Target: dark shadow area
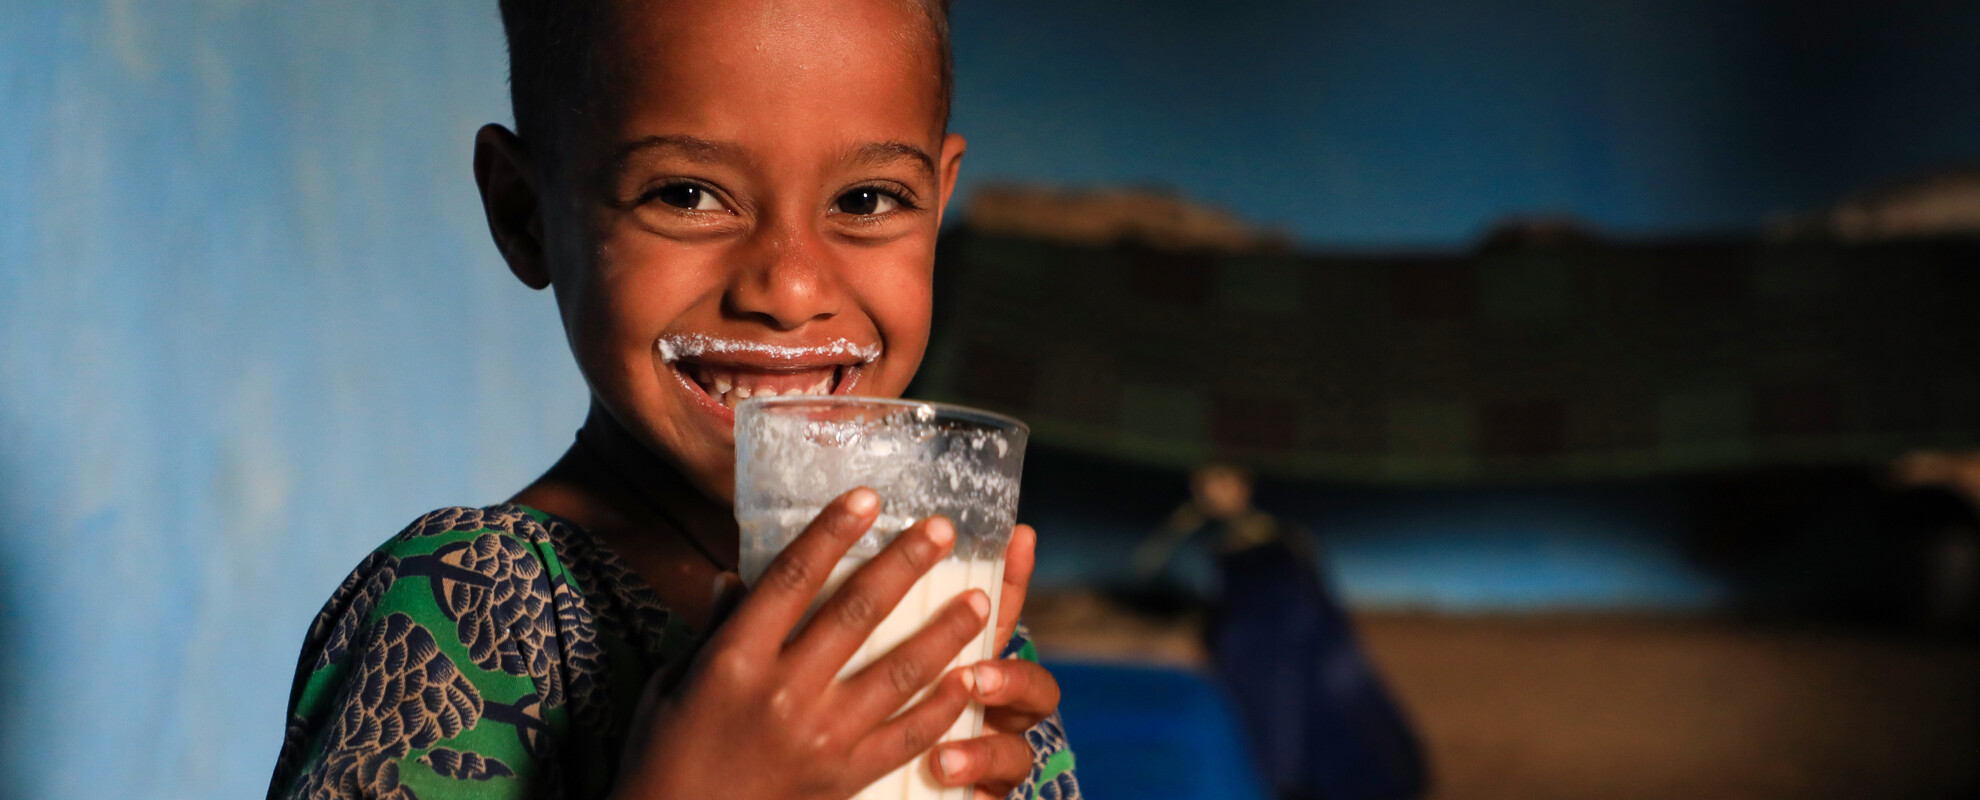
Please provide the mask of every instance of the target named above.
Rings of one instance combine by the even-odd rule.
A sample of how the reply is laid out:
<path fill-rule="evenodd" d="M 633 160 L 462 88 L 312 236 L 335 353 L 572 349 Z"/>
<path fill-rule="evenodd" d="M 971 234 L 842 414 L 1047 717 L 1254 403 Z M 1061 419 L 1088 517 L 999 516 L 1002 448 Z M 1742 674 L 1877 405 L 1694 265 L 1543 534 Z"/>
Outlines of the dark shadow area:
<path fill-rule="evenodd" d="M 1972 638 L 1980 629 L 1980 610 L 1975 607 L 1973 552 L 1980 544 L 1980 517 L 1966 500 L 1944 489 L 1896 487 L 1870 470 L 1835 468 L 1759 471 L 1690 481 L 1688 489 L 1696 499 L 1689 546 L 1700 564 L 1728 577 L 1738 590 L 1730 610 L 1747 619 L 1775 623 L 1829 623 L 1860 630 Z"/>
<path fill-rule="evenodd" d="M 0 686 L 8 687 L 0 696 L 6 700 L 0 703 L 0 797 L 20 798 L 33 796 L 31 776 L 16 771 L 28 749 L 27 740 L 34 721 L 29 719 L 23 695 L 32 690 L 25 684 L 25 663 L 29 656 L 23 643 L 23 619 L 29 604 L 20 594 L 24 584 L 18 579 L 19 561 L 14 558 L 0 559 Z M 20 454 L 0 449 L 0 510 L 0 541 L 8 544 L 10 553 L 19 554 L 28 551 L 32 532 L 23 528 L 19 510 L 27 506 L 17 492 L 25 483 L 23 478 L 25 466 L 19 462 Z M 6 429 L 6 421 L 0 421 L 0 430 Z"/>

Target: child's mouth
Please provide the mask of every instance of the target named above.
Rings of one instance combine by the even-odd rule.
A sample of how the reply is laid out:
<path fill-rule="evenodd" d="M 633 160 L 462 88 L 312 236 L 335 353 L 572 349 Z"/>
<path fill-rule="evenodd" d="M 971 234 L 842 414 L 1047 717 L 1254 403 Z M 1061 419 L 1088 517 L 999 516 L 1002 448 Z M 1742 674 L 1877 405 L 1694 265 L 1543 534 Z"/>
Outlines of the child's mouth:
<path fill-rule="evenodd" d="M 725 364 L 683 362 L 676 365 L 678 371 L 696 385 L 712 402 L 732 410 L 742 401 L 754 397 L 833 394 L 841 385 L 848 385 L 847 373 L 856 371 L 857 367 L 850 365 L 831 365 L 815 368 L 770 371 Z"/>
<path fill-rule="evenodd" d="M 655 344 L 660 359 L 673 369 L 683 387 L 720 419 L 733 421 L 733 410 L 745 399 L 760 397 L 848 394 L 857 385 L 863 366 L 879 357 L 880 345 L 858 345 L 843 338 L 808 346 L 774 345 L 755 341 L 722 339 L 701 334 L 680 334 L 661 337 Z"/>

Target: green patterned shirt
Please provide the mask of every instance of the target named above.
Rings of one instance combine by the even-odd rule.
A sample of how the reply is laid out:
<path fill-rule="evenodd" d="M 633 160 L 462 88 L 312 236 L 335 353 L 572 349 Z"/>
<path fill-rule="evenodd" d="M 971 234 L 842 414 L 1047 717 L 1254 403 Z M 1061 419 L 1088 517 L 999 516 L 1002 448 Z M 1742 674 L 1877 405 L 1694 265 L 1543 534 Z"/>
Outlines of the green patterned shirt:
<path fill-rule="evenodd" d="M 448 508 L 425 515 L 367 557 L 342 583 L 312 624 L 292 686 L 286 735 L 268 797 L 349 800 L 359 798 L 597 798 L 610 790 L 634 707 L 650 675 L 691 655 L 691 636 L 646 584 L 598 541 L 574 524 L 523 506 L 509 504 L 480 508 Z M 1034 771 L 1011 797 L 1072 800 L 1081 796 L 1057 714 L 1026 733 L 1034 754 Z M 1003 655 L 1036 659 L 1022 628 Z"/>

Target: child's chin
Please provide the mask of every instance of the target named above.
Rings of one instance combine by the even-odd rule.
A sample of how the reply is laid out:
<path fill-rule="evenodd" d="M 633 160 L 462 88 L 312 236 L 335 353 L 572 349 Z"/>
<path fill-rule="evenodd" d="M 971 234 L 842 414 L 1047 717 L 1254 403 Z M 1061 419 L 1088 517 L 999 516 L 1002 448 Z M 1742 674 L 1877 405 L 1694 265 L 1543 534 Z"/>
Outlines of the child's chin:
<path fill-rule="evenodd" d="M 654 454 L 664 462 L 675 465 L 685 479 L 701 492 L 726 504 L 732 501 L 735 463 L 732 430 L 726 427 L 718 429 L 703 426 L 701 430 L 688 432 L 688 441 L 664 442 L 662 451 Z"/>

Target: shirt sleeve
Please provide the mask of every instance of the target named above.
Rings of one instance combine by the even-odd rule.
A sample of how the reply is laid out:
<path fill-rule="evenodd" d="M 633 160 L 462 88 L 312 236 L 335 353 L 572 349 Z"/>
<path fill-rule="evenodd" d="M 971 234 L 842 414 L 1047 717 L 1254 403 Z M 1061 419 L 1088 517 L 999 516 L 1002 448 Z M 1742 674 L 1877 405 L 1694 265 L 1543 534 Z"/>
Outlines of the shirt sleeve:
<path fill-rule="evenodd" d="M 554 657 L 555 607 L 550 577 L 532 545 L 477 509 L 449 509 L 426 516 L 366 558 L 339 588 L 311 626 L 292 687 L 287 732 L 268 798 L 340 799 L 345 798 L 526 798 L 560 782 L 551 748 L 565 722 L 558 706 L 561 683 Z"/>
<path fill-rule="evenodd" d="M 1069 746 L 1060 714 L 1055 710 L 1050 716 L 1027 731 L 1025 737 L 1032 750 L 1033 761 L 1031 774 L 1007 796 L 1007 800 L 1080 800 L 1082 796 L 1075 772 L 1074 754 Z M 1000 657 L 1019 658 L 1037 663 L 1039 659 L 1027 627 L 1020 622 Z"/>

